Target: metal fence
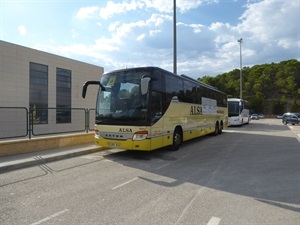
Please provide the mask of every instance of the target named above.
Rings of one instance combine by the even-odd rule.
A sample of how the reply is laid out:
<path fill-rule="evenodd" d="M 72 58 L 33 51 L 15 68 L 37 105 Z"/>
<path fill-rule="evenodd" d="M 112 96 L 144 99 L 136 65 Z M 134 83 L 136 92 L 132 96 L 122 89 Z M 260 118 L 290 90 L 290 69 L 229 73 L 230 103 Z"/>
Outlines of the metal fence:
<path fill-rule="evenodd" d="M 95 119 L 95 109 L 73 108 L 37 108 L 29 109 L 25 107 L 0 107 L 0 139 L 19 138 L 23 137 L 31 139 L 33 135 L 34 136 L 57 134 L 76 132 L 88 132 L 93 130 Z"/>

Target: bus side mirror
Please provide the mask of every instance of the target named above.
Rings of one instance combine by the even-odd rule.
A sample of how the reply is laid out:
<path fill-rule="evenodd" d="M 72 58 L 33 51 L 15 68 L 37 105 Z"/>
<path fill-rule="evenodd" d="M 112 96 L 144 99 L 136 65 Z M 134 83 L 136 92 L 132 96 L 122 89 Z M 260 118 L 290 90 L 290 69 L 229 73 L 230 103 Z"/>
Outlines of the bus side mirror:
<path fill-rule="evenodd" d="M 88 81 L 84 83 L 82 91 L 82 97 L 85 98 L 87 89 L 87 86 L 91 84 L 96 85 L 102 86 L 100 82 L 101 81 Z"/>
<path fill-rule="evenodd" d="M 141 94 L 144 95 L 148 93 L 149 85 L 149 83 L 151 79 L 150 77 L 143 77 L 141 80 Z"/>

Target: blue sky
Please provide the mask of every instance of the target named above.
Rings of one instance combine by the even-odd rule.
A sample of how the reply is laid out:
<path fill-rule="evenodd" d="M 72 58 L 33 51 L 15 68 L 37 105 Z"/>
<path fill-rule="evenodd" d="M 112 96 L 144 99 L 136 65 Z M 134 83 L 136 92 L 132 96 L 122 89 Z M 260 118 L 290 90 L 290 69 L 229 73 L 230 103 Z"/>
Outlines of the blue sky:
<path fill-rule="evenodd" d="M 105 72 L 126 67 L 151 66 L 157 66 L 173 72 L 173 0 L 114 0 L 108 1 L 100 0 L 96 1 L 74 0 L 0 0 L 0 40 L 44 51 L 104 67 Z M 243 66 L 250 66 L 292 59 L 300 60 L 300 0 L 176 0 L 177 30 L 177 74 L 185 74 L 194 78 L 198 78 L 206 75 L 213 76 L 240 68 L 240 46 L 237 40 L 243 38 L 242 48 Z"/>

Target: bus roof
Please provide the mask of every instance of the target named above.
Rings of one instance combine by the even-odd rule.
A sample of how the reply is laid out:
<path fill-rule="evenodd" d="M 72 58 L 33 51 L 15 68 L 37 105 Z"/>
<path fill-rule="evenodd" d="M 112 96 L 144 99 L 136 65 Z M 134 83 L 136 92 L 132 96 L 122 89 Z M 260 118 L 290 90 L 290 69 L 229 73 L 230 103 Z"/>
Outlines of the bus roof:
<path fill-rule="evenodd" d="M 244 101 L 239 98 L 228 98 L 228 101 L 235 101 L 237 102 Z"/>
<path fill-rule="evenodd" d="M 127 68 L 115 70 L 110 71 L 103 74 L 107 74 L 117 72 L 123 72 L 133 70 L 152 70 L 156 69 L 161 70 L 171 75 L 173 75 L 177 76 L 182 79 L 185 80 L 191 81 L 205 87 L 216 91 L 221 93 L 225 94 L 225 93 L 212 86 L 197 80 L 192 78 L 188 76 L 183 74 L 181 75 L 175 74 L 171 72 L 166 70 L 159 67 L 151 66 L 146 66 L 144 67 L 137 67 Z"/>
<path fill-rule="evenodd" d="M 245 103 L 249 103 L 247 100 L 238 98 L 228 98 L 227 101 L 230 102 L 241 102 L 241 101 Z"/>
<path fill-rule="evenodd" d="M 190 77 L 186 75 L 182 74 L 181 77 L 182 77 L 189 80 L 194 82 L 199 83 L 202 85 L 211 89 L 217 90 L 218 91 L 218 89 L 216 89 L 216 88 L 212 86 L 197 80 Z"/>
<path fill-rule="evenodd" d="M 107 74 L 116 72 L 120 72 L 134 70 L 138 70 L 147 69 L 151 70 L 155 69 L 159 69 L 164 70 L 158 67 L 150 66 L 146 66 L 148 67 L 135 67 L 120 69 L 109 71 L 103 74 Z"/>

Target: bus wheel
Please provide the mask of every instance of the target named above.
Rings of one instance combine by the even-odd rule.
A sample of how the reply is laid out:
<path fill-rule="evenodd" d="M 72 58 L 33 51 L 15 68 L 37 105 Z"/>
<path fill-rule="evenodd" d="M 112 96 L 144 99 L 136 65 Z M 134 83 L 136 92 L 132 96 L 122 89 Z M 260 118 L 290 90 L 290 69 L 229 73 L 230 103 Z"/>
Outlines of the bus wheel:
<path fill-rule="evenodd" d="M 182 143 L 182 134 L 181 129 L 177 127 L 174 132 L 173 137 L 173 142 L 171 146 L 171 150 L 173 151 L 177 151 Z"/>
<path fill-rule="evenodd" d="M 215 129 L 213 134 L 214 136 L 218 135 L 220 131 L 219 124 L 220 123 L 216 122 L 215 127 Z"/>
<path fill-rule="evenodd" d="M 221 134 L 223 130 L 223 123 L 221 121 L 219 129 L 218 134 Z"/>
<path fill-rule="evenodd" d="M 243 124 L 243 118 L 240 125 L 239 123 L 239 126 L 242 126 Z"/>

